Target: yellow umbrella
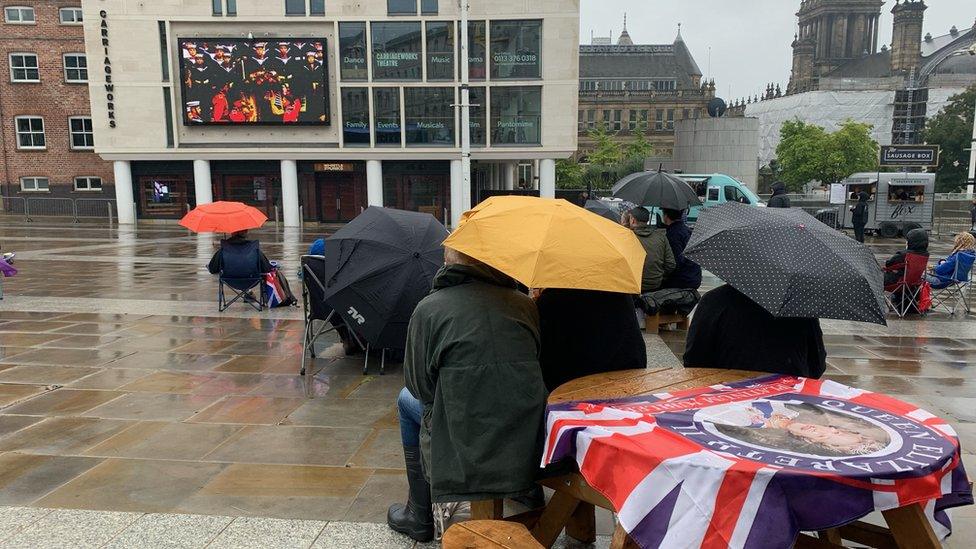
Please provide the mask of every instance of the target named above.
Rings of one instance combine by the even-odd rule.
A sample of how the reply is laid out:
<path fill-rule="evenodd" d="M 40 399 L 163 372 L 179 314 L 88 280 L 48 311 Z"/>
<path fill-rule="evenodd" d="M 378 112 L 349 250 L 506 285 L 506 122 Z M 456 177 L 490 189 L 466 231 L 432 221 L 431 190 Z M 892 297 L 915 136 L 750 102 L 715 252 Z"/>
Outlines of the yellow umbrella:
<path fill-rule="evenodd" d="M 496 196 L 488 199 L 463 215 L 458 227 L 443 244 L 504 272 L 530 288 L 562 288 L 585 289 L 637 294 L 640 290 L 645 251 L 633 232 L 609 220 L 563 200 L 518 196 Z"/>

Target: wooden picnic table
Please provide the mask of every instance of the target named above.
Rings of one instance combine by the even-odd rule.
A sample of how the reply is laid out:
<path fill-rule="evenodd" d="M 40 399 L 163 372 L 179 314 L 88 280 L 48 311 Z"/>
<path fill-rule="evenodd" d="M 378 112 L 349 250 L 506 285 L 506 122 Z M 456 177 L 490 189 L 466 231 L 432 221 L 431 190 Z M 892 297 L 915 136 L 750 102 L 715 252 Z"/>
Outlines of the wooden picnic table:
<path fill-rule="evenodd" d="M 653 368 L 602 373 L 581 378 L 566 383 L 556 389 L 549 397 L 549 404 L 580 400 L 596 400 L 674 391 L 723 383 L 729 383 L 768 374 L 748 371 L 695 368 Z M 545 547 L 551 547 L 561 532 L 566 529 L 569 536 L 580 541 L 591 543 L 595 541 L 595 506 L 614 511 L 611 502 L 589 485 L 578 472 L 540 481 L 543 485 L 556 491 L 544 510 L 529 521 L 532 535 Z M 938 549 L 941 545 L 924 513 L 921 503 L 882 512 L 889 528 L 884 528 L 859 521 L 818 533 L 818 537 L 801 535 L 794 546 L 800 548 L 840 548 L 843 539 L 874 547 Z M 638 548 L 618 523 L 613 536 L 611 549 Z"/>

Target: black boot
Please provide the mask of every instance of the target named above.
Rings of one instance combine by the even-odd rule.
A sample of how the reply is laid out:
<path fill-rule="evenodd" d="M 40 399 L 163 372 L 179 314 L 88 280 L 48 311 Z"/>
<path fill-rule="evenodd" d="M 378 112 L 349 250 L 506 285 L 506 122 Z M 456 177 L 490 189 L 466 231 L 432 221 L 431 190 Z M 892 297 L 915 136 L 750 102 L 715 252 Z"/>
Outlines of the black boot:
<path fill-rule="evenodd" d="M 395 504 L 389 508 L 387 521 L 392 530 L 406 535 L 419 542 L 428 542 L 434 538 L 434 520 L 431 505 L 430 487 L 424 475 L 421 462 L 419 447 L 408 447 L 403 447 L 409 490 L 407 505 Z"/>

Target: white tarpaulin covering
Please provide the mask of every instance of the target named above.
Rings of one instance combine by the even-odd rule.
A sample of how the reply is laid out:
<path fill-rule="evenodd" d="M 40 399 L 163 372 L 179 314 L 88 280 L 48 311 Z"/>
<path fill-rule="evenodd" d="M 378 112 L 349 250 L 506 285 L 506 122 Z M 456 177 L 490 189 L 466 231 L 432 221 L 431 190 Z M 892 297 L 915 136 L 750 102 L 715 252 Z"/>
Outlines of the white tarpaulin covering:
<path fill-rule="evenodd" d="M 759 149 L 760 165 L 765 165 L 775 157 L 775 150 L 780 141 L 780 128 L 785 121 L 797 119 L 824 127 L 828 131 L 834 131 L 847 119 L 873 124 L 872 137 L 882 145 L 891 144 L 894 91 L 814 91 L 748 104 L 744 116 L 759 118 Z"/>
<path fill-rule="evenodd" d="M 949 100 L 952 96 L 966 92 L 965 88 L 930 88 L 929 90 L 926 114 L 927 118 L 931 118 L 937 115 L 939 111 L 945 107 L 950 102 Z"/>

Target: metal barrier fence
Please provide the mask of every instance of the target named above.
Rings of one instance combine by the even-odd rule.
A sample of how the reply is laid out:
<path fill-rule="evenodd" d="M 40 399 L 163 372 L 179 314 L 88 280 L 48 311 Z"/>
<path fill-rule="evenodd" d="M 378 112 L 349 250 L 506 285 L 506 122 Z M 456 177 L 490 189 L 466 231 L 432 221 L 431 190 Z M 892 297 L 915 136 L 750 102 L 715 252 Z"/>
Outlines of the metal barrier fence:
<path fill-rule="evenodd" d="M 107 219 L 109 224 L 113 224 L 116 217 L 115 199 L 101 198 L 40 197 L 35 196 L 0 196 L 0 214 L 16 216 L 23 216 L 25 222 L 33 222 L 34 218 L 47 217 L 68 218 L 77 223 L 84 219 Z"/>

